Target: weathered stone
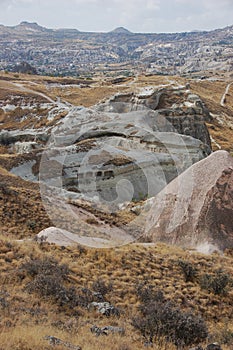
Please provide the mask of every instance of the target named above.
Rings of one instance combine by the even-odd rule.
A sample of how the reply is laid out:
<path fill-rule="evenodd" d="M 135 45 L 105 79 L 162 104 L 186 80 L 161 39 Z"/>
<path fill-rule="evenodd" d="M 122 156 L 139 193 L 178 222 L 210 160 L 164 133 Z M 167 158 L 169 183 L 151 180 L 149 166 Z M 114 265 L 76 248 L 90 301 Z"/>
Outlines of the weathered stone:
<path fill-rule="evenodd" d="M 78 193 L 88 199 L 99 197 L 100 202 L 116 205 L 129 201 L 142 199 L 154 196 L 172 180 L 182 172 L 194 163 L 206 157 L 211 152 L 209 135 L 204 120 L 204 113 L 200 107 L 199 114 L 187 115 L 187 109 L 184 103 L 188 97 L 185 87 L 178 89 L 144 89 L 137 93 L 119 94 L 104 103 L 99 104 L 91 109 L 76 107 L 70 107 L 69 113 L 49 130 L 51 136 L 43 155 L 39 174 L 32 173 L 50 186 L 56 186 L 59 182 L 67 190 Z M 15 137 L 14 141 L 28 142 L 29 131 L 25 130 L 23 135 L 10 133 L 10 137 Z M 19 145 L 22 152 L 24 145 L 27 152 L 30 145 L 25 143 Z M 190 99 L 189 104 L 195 109 L 196 99 L 193 103 Z M 20 167 L 18 175 L 22 176 L 22 171 Z M 180 102 L 174 107 L 175 101 Z M 17 175 L 17 168 L 13 171 Z"/>
<path fill-rule="evenodd" d="M 14 146 L 13 148 L 15 153 L 22 154 L 29 153 L 36 149 L 40 148 L 41 146 L 37 143 L 33 141 L 28 141 L 30 142 L 15 142 Z"/>
<path fill-rule="evenodd" d="M 97 336 L 104 335 L 108 335 L 107 331 L 103 328 L 105 327 L 98 327 L 94 325 L 95 326 L 93 326 L 90 328 L 91 332 L 95 334 Z"/>
<path fill-rule="evenodd" d="M 233 158 L 225 151 L 218 151 L 213 153 L 205 159 L 193 165 L 164 188 L 154 199 L 147 221 L 145 233 L 145 240 L 149 239 L 155 242 L 160 241 L 170 244 L 175 244 L 185 247 L 196 248 L 202 251 L 222 250 L 233 247 L 233 223 L 232 219 L 233 211 Z"/>
<path fill-rule="evenodd" d="M 112 305 L 108 302 L 93 302 L 89 304 L 89 309 L 93 308 L 97 310 L 100 313 L 106 316 L 110 316 L 114 315 L 115 316 L 119 316 L 120 313 L 119 310 Z"/>
<path fill-rule="evenodd" d="M 60 345 L 71 350 L 81 350 L 83 349 L 79 346 L 74 345 L 68 342 L 66 342 L 56 337 L 52 336 L 45 336 L 44 339 L 49 341 L 49 343 L 51 346 L 55 346 Z"/>
<path fill-rule="evenodd" d="M 114 244 L 125 244 L 136 239 L 141 235 L 142 227 L 134 223 L 125 227 L 120 219 L 112 225 L 114 214 L 119 211 L 119 206 L 127 202 L 133 202 L 156 196 L 170 182 L 193 164 L 206 157 L 211 151 L 208 135 L 204 120 L 204 113 L 202 107 L 195 105 L 196 101 L 187 101 L 189 93 L 185 87 L 165 89 L 158 89 L 151 87 L 142 89 L 136 93 L 119 94 L 104 103 L 89 108 L 66 106 L 66 116 L 51 123 L 39 130 L 41 139 L 37 141 L 36 130 L 24 130 L 15 134 L 12 130 L 8 138 L 13 136 L 12 144 L 19 142 L 37 142 L 43 150 L 35 151 L 35 160 L 30 156 L 30 160 L 13 168 L 12 172 L 27 180 L 34 181 L 40 180 L 41 195 L 52 223 L 59 228 L 51 227 L 39 233 L 38 238 L 47 237 L 46 242 L 68 245 L 77 243 L 98 246 L 109 246 L 114 240 Z M 98 207 L 99 213 L 91 214 L 76 202 L 82 200 L 90 207 Z M 103 213 L 107 213 L 113 215 L 106 225 Z M 44 135 L 50 138 L 48 142 L 43 141 Z M 70 201 L 76 201 L 71 210 Z M 188 108 L 193 109 L 192 114 Z M 60 106 L 63 111 L 65 106 Z"/>
<path fill-rule="evenodd" d="M 49 137 L 48 133 L 46 132 L 30 129 L 31 130 L 26 130 L 20 131 L 22 130 L 6 131 L 0 131 L 0 144 L 9 145 L 13 145 L 17 142 L 31 142 L 40 141 L 44 142 L 48 141 Z"/>
<path fill-rule="evenodd" d="M 186 116 L 184 121 L 179 115 L 179 130 L 174 126 L 176 117 L 172 117 L 171 122 L 157 110 L 152 110 L 145 105 L 147 100 L 158 98 L 164 91 L 156 92 L 152 90 L 151 95 L 139 96 L 132 94 L 118 95 L 103 104 L 98 105 L 94 110 L 82 109 L 74 110 L 67 115 L 59 125 L 53 129 L 50 150 L 47 158 L 59 160 L 65 154 L 65 162 L 60 165 L 64 173 L 62 179 L 64 187 L 72 190 L 76 187 L 78 191 L 91 199 L 94 195 L 99 195 L 101 201 L 122 203 L 128 201 L 150 197 L 156 194 L 169 182 L 189 166 L 207 156 L 210 152 L 208 133 L 203 118 L 199 117 L 200 129 L 192 116 Z M 121 183 L 122 190 L 119 195 L 116 190 L 118 183 Z M 123 183 L 130 182 L 132 187 L 127 186 L 123 187 Z M 200 141 L 202 137 L 204 142 Z M 49 162 L 47 168 L 50 168 Z M 58 173 L 58 177 L 62 175 Z"/>

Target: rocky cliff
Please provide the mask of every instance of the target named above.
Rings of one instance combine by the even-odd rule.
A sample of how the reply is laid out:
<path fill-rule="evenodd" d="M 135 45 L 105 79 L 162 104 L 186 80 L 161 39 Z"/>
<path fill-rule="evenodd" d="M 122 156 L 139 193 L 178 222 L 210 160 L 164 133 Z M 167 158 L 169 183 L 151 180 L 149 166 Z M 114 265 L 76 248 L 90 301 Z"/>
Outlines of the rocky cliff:
<path fill-rule="evenodd" d="M 191 165 L 207 156 L 211 151 L 211 145 L 208 131 L 204 121 L 209 117 L 208 112 L 197 95 L 191 95 L 185 86 L 171 89 L 161 89 L 141 90 L 136 93 L 120 94 L 89 109 L 80 107 L 70 107 L 67 115 L 52 126 L 44 130 L 40 136 L 39 130 L 33 133 L 32 130 L 2 132 L 0 138 L 7 139 L 15 151 L 24 152 L 28 147 L 30 151 L 37 148 L 37 158 L 13 169 L 14 173 L 24 177 L 24 174 L 41 180 L 50 184 L 60 183 L 66 189 L 91 199 L 97 196 L 105 203 L 119 204 L 128 201 L 141 199 L 153 196 L 159 192 L 166 184 Z M 42 161 L 39 169 L 38 162 L 38 155 L 41 149 Z M 50 134 L 47 144 L 43 140 L 47 140 Z"/>

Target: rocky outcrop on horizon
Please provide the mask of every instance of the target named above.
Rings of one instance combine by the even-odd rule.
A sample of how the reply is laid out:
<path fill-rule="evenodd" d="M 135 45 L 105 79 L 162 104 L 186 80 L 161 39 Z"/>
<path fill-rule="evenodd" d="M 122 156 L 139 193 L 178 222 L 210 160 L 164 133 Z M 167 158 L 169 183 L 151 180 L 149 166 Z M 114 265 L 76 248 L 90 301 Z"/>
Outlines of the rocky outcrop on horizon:
<path fill-rule="evenodd" d="M 40 74 L 51 74 L 78 75 L 84 73 L 92 74 L 98 71 L 104 71 L 119 70 L 122 64 L 122 71 L 133 72 L 138 68 L 149 73 L 177 74 L 198 72 L 208 70 L 231 71 L 233 52 L 232 46 L 233 26 L 210 31 L 175 33 L 132 33 L 124 28 L 119 28 L 107 33 L 80 32 L 76 29 L 50 29 L 42 27 L 36 23 L 23 22 L 13 27 L 0 26 L 0 69 L 6 69 L 11 70 L 17 62 L 25 61 L 36 68 Z"/>

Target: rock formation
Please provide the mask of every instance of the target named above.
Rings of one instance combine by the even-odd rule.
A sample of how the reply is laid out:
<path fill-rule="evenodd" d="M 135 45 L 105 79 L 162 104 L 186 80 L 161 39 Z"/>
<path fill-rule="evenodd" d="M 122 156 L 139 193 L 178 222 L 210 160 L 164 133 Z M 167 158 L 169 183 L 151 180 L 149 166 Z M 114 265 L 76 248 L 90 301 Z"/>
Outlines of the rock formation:
<path fill-rule="evenodd" d="M 89 108 L 81 107 L 65 104 L 60 101 L 47 103 L 42 102 L 43 108 L 49 108 L 48 116 L 39 121 L 41 124 L 26 125 L 22 130 L 18 130 L 15 124 L 11 123 L 11 129 L 0 132 L 0 142 L 13 153 L 17 153 L 8 168 L 14 174 L 28 181 L 39 181 L 42 199 L 53 226 L 63 230 L 58 232 L 55 228 L 46 233 L 48 241 L 62 241 L 68 245 L 70 241 L 99 246 L 108 246 L 125 244 L 135 240 L 140 236 L 142 228 L 131 217 L 127 222 L 134 222 L 125 229 L 125 221 L 112 226 L 112 222 L 116 223 L 116 216 L 123 204 L 156 196 L 171 181 L 192 165 L 208 156 L 211 152 L 211 142 L 205 122 L 210 118 L 208 111 L 198 96 L 191 94 L 188 86 L 177 86 L 175 87 L 154 87 L 138 88 L 133 92 L 118 94 Z M 15 105 L 8 103 L 8 107 L 3 104 L 2 110 L 10 109 L 15 111 Z M 24 108 L 30 109 L 26 100 L 25 103 Z M 102 214 L 107 212 L 111 220 Z M 13 113 L 10 121 L 15 122 Z M 27 123 L 27 115 L 24 119 Z M 94 243 L 92 237 L 96 238 Z"/>
<path fill-rule="evenodd" d="M 0 135 L 5 140 L 8 136 L 8 143 L 17 141 L 14 149 L 20 151 L 43 148 L 43 154 L 40 169 L 40 179 L 50 185 L 60 182 L 65 189 L 78 193 L 90 199 L 98 195 L 103 202 L 110 202 L 116 204 L 137 199 L 154 196 L 170 181 L 191 165 L 207 156 L 211 150 L 211 145 L 208 131 L 204 121 L 208 118 L 208 112 L 203 105 L 198 96 L 190 94 L 186 87 L 179 88 L 142 90 L 137 93 L 120 94 L 89 109 L 80 107 L 70 107 L 68 114 L 47 130 L 39 130 L 35 133 L 26 130 L 16 135 L 14 131 Z M 39 172 L 35 173 L 35 163 L 27 163 L 28 171 L 39 178 Z M 42 140 L 47 131 L 51 136 L 46 146 Z M 54 173 L 53 169 L 56 162 L 56 176 L 50 176 Z M 20 164 L 18 175 L 22 176 Z M 13 171 L 17 175 L 17 168 Z M 40 140 L 37 136 L 42 135 Z M 39 143 L 35 143 L 36 138 Z M 30 132 L 32 136 L 30 141 Z M 30 167 L 34 166 L 34 170 Z"/>
<path fill-rule="evenodd" d="M 37 72 L 36 68 L 30 65 L 30 64 L 26 62 L 22 62 L 18 64 L 13 67 L 12 71 L 18 73 L 29 74 L 36 75 L 37 73 Z"/>
<path fill-rule="evenodd" d="M 145 234 L 145 239 L 155 242 L 160 241 L 185 247 L 198 248 L 200 251 L 218 249 L 222 250 L 233 247 L 233 222 L 232 218 L 233 210 L 233 158 L 225 151 L 218 151 L 213 153 L 208 157 L 193 165 L 169 184 L 155 197 L 147 219 Z"/>

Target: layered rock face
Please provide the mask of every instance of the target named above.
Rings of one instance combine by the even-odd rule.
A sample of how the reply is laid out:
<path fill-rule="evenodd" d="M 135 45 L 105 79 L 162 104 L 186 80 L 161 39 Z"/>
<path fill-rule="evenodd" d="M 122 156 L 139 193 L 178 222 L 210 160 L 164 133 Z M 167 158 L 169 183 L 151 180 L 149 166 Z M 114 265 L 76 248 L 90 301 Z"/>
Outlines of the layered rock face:
<path fill-rule="evenodd" d="M 206 157 L 211 151 L 210 138 L 204 121 L 209 118 L 208 112 L 203 105 L 198 96 L 190 94 L 186 87 L 168 88 L 157 89 L 151 88 L 142 89 L 136 93 L 120 94 L 91 108 L 71 107 L 67 115 L 48 130 L 50 137 L 46 146 L 41 140 L 39 146 L 44 149 L 40 168 L 40 179 L 49 185 L 62 187 L 83 197 L 91 199 L 97 197 L 105 204 L 117 204 L 125 202 L 154 196 L 173 179 L 194 163 Z M 39 178 L 39 167 L 28 163 L 27 173 L 32 168 L 33 176 Z M 23 176 L 21 169 L 14 169 L 14 173 Z M 37 149 L 34 139 L 32 147 Z M 17 149 L 21 148 L 18 141 Z M 25 129 L 25 135 L 29 135 Z"/>
<path fill-rule="evenodd" d="M 193 165 L 169 184 L 153 199 L 153 203 L 147 218 L 145 237 L 146 240 L 150 239 L 154 242 L 160 241 L 185 247 L 197 248 L 201 251 L 210 251 L 214 249 L 218 249 L 222 250 L 233 247 L 233 222 L 232 218 L 233 204 L 233 158 L 225 151 L 218 151 L 213 153 L 205 159 Z"/>

